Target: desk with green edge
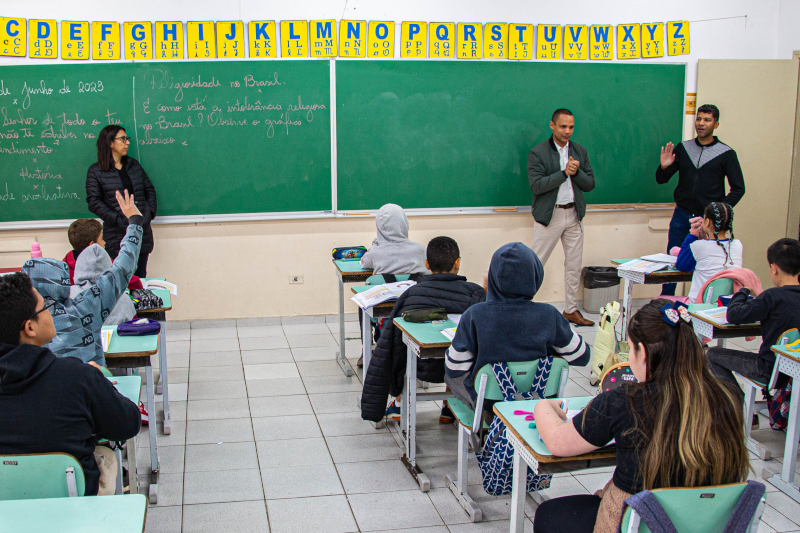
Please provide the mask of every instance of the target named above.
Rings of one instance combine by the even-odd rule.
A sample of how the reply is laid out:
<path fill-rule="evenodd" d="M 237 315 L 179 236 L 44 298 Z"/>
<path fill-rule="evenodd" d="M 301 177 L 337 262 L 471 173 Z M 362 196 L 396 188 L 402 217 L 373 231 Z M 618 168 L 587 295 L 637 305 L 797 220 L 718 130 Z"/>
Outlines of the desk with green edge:
<path fill-rule="evenodd" d="M 761 476 L 795 501 L 800 502 L 800 487 L 795 481 L 795 471 L 797 458 L 798 444 L 800 437 L 800 395 L 795 387 L 791 396 L 784 454 L 781 473 L 776 473 L 765 467 Z M 792 352 L 784 344 L 770 347 L 776 356 L 775 366 L 769 388 L 775 388 L 778 374 L 782 373 L 793 378 L 795 384 L 800 383 L 800 352 Z"/>
<path fill-rule="evenodd" d="M 165 435 L 171 434 L 171 421 L 169 411 L 168 376 L 166 312 L 172 310 L 171 295 L 169 291 L 164 289 L 151 289 L 154 294 L 162 299 L 163 307 L 137 311 L 137 316 L 158 321 L 161 326 L 161 332 L 158 349 L 159 359 L 159 381 L 156 385 L 156 394 L 162 394 L 164 419 L 163 424 L 163 431 Z M 165 278 L 146 278 L 141 281 L 151 279 L 165 281 Z M 156 419 L 156 413 L 153 412 L 153 418 Z"/>
<path fill-rule="evenodd" d="M 116 331 L 117 326 L 104 326 L 103 330 L 111 329 L 113 332 L 109 348 L 105 355 L 107 368 L 135 368 L 144 367 L 146 372 L 147 409 L 149 413 L 155 413 L 154 389 L 153 375 L 151 363 L 151 356 L 157 353 L 159 345 L 159 335 L 137 336 L 119 336 Z M 153 477 L 149 491 L 150 503 L 157 504 L 159 462 L 157 449 L 155 424 L 153 424 L 149 431 L 150 464 Z"/>
<path fill-rule="evenodd" d="M 393 322 L 402 331 L 403 341 L 407 346 L 407 365 L 401 405 L 401 426 L 405 433 L 405 450 L 402 461 L 416 481 L 423 492 L 430 491 L 430 480 L 421 470 L 416 462 L 416 404 L 418 400 L 425 401 L 443 400 L 453 396 L 451 392 L 436 393 L 432 392 L 417 393 L 417 358 L 435 358 L 444 359 L 446 350 L 452 344 L 439 330 L 456 327 L 455 323 L 449 320 L 445 321 L 440 324 L 428 323 L 414 323 L 408 322 L 401 318 L 395 318 Z"/>
<path fill-rule="evenodd" d="M 507 427 L 506 435 L 514 450 L 510 533 L 519 533 L 523 531 L 526 485 L 528 466 L 536 474 L 540 474 L 540 465 L 560 463 L 560 466 L 573 470 L 587 468 L 592 460 L 616 458 L 616 451 L 612 448 L 602 448 L 590 453 L 573 457 L 555 457 L 540 439 L 538 429 L 529 427 L 530 422 L 525 420 L 525 415 L 513 415 L 515 410 L 534 411 L 535 404 L 541 400 L 524 400 L 526 401 L 497 402 L 493 409 Z M 593 396 L 569 398 L 568 410 L 583 409 Z"/>
<path fill-rule="evenodd" d="M 381 303 L 367 309 L 363 309 L 361 329 L 362 345 L 363 369 L 364 375 L 366 375 L 371 355 L 371 320 L 369 319 L 388 317 L 391 313 L 396 300 L 393 300 Z M 375 287 L 368 285 L 351 287 L 352 294 L 357 294 Z"/>
<path fill-rule="evenodd" d="M 621 338 L 625 341 L 627 333 L 627 324 L 631 317 L 630 312 L 632 305 L 632 293 L 634 284 L 655 284 L 674 283 L 692 281 L 693 274 L 680 271 L 674 268 L 670 268 L 647 274 L 623 269 L 619 267 L 625 263 L 636 259 L 632 258 L 630 259 L 611 259 L 612 265 L 618 268 L 618 276 L 624 279 L 623 292 L 622 311 L 621 315 L 622 327 Z"/>
<path fill-rule="evenodd" d="M 344 283 L 354 283 L 366 281 L 372 274 L 372 270 L 363 269 L 358 260 L 351 260 L 347 261 L 337 260 L 332 260 L 338 281 L 339 303 L 339 351 L 336 357 L 339 365 L 347 377 L 354 375 L 354 370 L 346 358 L 344 316 Z"/>
<path fill-rule="evenodd" d="M 692 317 L 692 322 L 693 328 L 697 336 L 702 338 L 717 339 L 717 346 L 724 347 L 727 339 L 755 336 L 761 336 L 761 327 L 760 323 L 741 324 L 729 324 L 721 325 L 699 314 L 699 311 L 719 308 L 714 304 L 689 304 L 688 309 Z"/>
<path fill-rule="evenodd" d="M 0 530 L 17 533 L 38 533 L 47 532 L 70 533 L 143 533 L 147 511 L 147 500 L 143 495 L 131 494 L 96 497 L 73 497 L 0 501 Z"/>

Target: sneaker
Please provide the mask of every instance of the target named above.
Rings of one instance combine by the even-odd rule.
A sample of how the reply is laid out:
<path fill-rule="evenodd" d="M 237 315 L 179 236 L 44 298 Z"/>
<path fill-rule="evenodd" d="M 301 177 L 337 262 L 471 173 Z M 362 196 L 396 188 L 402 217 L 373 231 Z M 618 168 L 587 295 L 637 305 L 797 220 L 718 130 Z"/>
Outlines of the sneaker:
<path fill-rule="evenodd" d="M 362 368 L 363 368 L 363 355 L 358 359 L 357 363 L 357 367 Z"/>
<path fill-rule="evenodd" d="M 401 411 L 400 404 L 394 399 L 387 407 L 384 417 L 384 419 L 390 419 L 400 423 L 401 420 Z"/>
<path fill-rule="evenodd" d="M 760 422 L 759 417 L 757 413 L 754 413 L 752 418 L 752 422 L 751 429 L 759 429 L 760 427 Z"/>
<path fill-rule="evenodd" d="M 455 418 L 446 400 L 445 402 L 444 400 L 439 419 L 439 424 L 451 424 L 455 422 Z"/>
<path fill-rule="evenodd" d="M 141 417 L 141 423 L 144 427 L 144 425 L 149 425 L 149 416 L 142 402 L 139 402 L 139 410 Z"/>

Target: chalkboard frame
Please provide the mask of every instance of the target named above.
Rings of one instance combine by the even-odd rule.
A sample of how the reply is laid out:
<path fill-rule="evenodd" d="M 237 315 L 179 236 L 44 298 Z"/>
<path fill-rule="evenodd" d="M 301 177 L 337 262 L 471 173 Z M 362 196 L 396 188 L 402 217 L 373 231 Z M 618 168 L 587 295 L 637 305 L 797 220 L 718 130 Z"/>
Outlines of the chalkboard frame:
<path fill-rule="evenodd" d="M 159 216 L 152 222 L 156 225 L 284 220 L 301 219 L 374 217 L 378 210 L 339 210 L 337 190 L 337 162 L 336 77 L 336 61 L 370 61 L 365 59 L 345 58 L 318 59 L 306 58 L 295 61 L 328 61 L 330 67 L 331 172 L 331 194 L 332 204 L 330 210 L 313 211 L 237 213 L 222 214 Z M 520 206 L 500 206 L 429 208 L 406 209 L 407 216 L 451 216 L 503 214 L 528 214 L 532 211 L 530 204 Z M 74 219 L 48 219 L 44 220 L 16 221 L 0 222 L 0 231 L 67 228 Z M 639 204 L 588 204 L 587 212 L 657 211 L 675 208 L 673 203 L 643 203 Z M 688 62 L 637 61 L 629 64 L 644 65 L 674 65 L 688 68 Z M 209 62 L 226 61 L 230 62 L 261 61 L 253 58 L 229 59 L 217 59 L 203 60 Z M 463 62 L 507 62 L 508 60 L 451 60 Z M 126 63 L 131 64 L 142 63 L 146 61 L 111 61 L 104 64 L 113 64 Z M 172 63 L 165 60 L 148 60 L 147 63 Z M 687 77 L 684 72 L 684 106 L 685 100 Z M 675 112 L 683 116 L 685 112 L 683 106 Z M 420 59 L 415 61 L 441 61 L 436 59 Z M 410 60 L 394 59 L 390 61 L 407 62 Z M 625 60 L 612 62 L 626 64 Z"/>

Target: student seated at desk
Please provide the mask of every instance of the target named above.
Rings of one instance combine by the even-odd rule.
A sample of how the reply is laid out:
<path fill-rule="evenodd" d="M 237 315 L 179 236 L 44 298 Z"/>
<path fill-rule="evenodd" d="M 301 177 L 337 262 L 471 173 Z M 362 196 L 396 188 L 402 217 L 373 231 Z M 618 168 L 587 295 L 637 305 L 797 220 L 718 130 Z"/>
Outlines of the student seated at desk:
<path fill-rule="evenodd" d="M 790 329 L 800 327 L 800 242 L 790 238 L 783 238 L 772 244 L 767 251 L 770 275 L 775 288 L 770 288 L 758 295 L 753 288 L 742 288 L 732 298 L 728 306 L 727 319 L 731 324 L 745 324 L 761 321 L 762 343 L 758 353 L 714 347 L 707 352 L 708 364 L 714 374 L 720 378 L 736 384 L 733 371 L 764 384 L 769 383 L 775 362 L 775 355 L 771 350 L 771 346 L 777 343 L 781 334 Z M 783 387 L 783 374 L 778 386 Z M 756 298 L 749 299 L 750 294 Z"/>
<path fill-rule="evenodd" d="M 695 303 L 703 287 L 709 279 L 721 271 L 742 267 L 743 247 L 741 241 L 733 238 L 733 213 L 731 205 L 721 202 L 713 202 L 705 207 L 703 221 L 700 226 L 693 226 L 690 233 L 684 241 L 676 262 L 676 268 L 684 272 L 693 272 L 691 288 L 686 303 Z M 728 239 L 728 231 L 731 235 Z"/>
<path fill-rule="evenodd" d="M 108 447 L 97 447 L 98 439 L 103 438 L 113 441 L 124 441 L 138 434 L 140 427 L 140 414 L 136 405 L 119 393 L 99 369 L 72 357 L 57 358 L 46 346 L 57 334 L 53 319 L 54 301 L 47 303 L 33 287 L 29 276 L 23 272 L 0 277 L 0 362 L 0 454 L 68 453 L 81 463 L 85 478 L 85 495 L 114 494 L 117 470 L 115 456 Z"/>
<path fill-rule="evenodd" d="M 90 246 L 96 243 L 105 250 L 105 242 L 103 238 L 103 231 L 101 223 L 94 219 L 77 219 L 70 224 L 68 231 L 68 238 L 73 250 L 68 253 L 63 260 L 69 266 L 70 280 L 70 284 L 75 284 L 74 278 L 77 260 L 82 252 Z M 139 277 L 133 275 L 128 285 L 128 289 L 132 290 L 144 288 Z"/>
<path fill-rule="evenodd" d="M 75 283 L 70 287 L 70 298 L 74 299 L 80 294 L 95 287 L 101 275 L 111 270 L 112 262 L 108 254 L 99 244 L 95 243 L 91 245 L 82 252 L 75 263 L 74 278 Z M 136 314 L 132 299 L 123 295 L 117 302 L 103 321 L 103 325 L 117 325 L 133 319 Z"/>
<path fill-rule="evenodd" d="M 134 198 L 125 191 L 124 199 L 117 191 L 117 198 L 123 212 L 129 221 L 126 237 L 122 240 L 120 252 L 111 269 L 100 275 L 91 289 L 72 297 L 67 265 L 63 262 L 46 258 L 30 259 L 23 264 L 22 271 L 29 275 L 35 288 L 45 299 L 56 301 L 52 311 L 57 334 L 48 347 L 58 357 L 74 356 L 85 362 L 92 362 L 105 367 L 105 359 L 101 342 L 101 331 L 103 323 L 124 293 L 136 266 L 141 245 L 144 219 L 134 203 Z"/>
<path fill-rule="evenodd" d="M 446 355 L 446 382 L 456 397 L 470 407 L 474 407 L 477 396 L 474 386 L 475 372 L 487 364 L 500 362 L 531 361 L 552 355 L 562 357 L 571 365 L 584 366 L 591 361 L 591 349 L 571 327 L 567 319 L 553 305 L 531 301 L 543 282 L 544 270 L 541 262 L 532 250 L 522 243 L 511 243 L 503 246 L 493 254 L 488 275 L 488 294 L 485 302 L 471 307 L 463 314 L 451 346 Z"/>
<path fill-rule="evenodd" d="M 549 500 L 539 506 L 534 517 L 534 533 L 562 532 L 616 533 L 624 500 L 639 491 L 671 487 L 695 487 L 736 483 L 746 479 L 750 465 L 744 438 L 741 404 L 733 387 L 714 378 L 705 362 L 704 352 L 695 335 L 688 312 L 680 303 L 682 313 L 668 300 L 658 299 L 647 304 L 631 319 L 628 331 L 630 366 L 639 383 L 626 385 L 594 397 L 582 412 L 569 421 L 556 400 L 543 400 L 535 406 L 536 426 L 543 441 L 555 456 L 568 457 L 588 453 L 606 445 L 615 438 L 617 465 L 611 481 L 595 495 L 573 495 Z"/>
<path fill-rule="evenodd" d="M 400 316 L 404 310 L 444 308 L 447 313 L 460 314 L 466 311 L 470 306 L 485 300 L 485 290 L 476 284 L 468 282 L 465 277 L 458 275 L 460 264 L 460 252 L 456 241 L 449 237 L 436 237 L 428 243 L 425 267 L 431 270 L 432 274 L 425 276 L 422 281 L 406 290 L 399 298 L 385 324 L 365 377 L 361 400 L 362 418 L 377 422 L 384 418 L 400 419 L 399 396 L 402 392 L 407 362 L 407 348 L 402 339 L 402 331 L 394 326 L 393 319 Z M 444 383 L 444 364 L 441 359 L 418 360 L 417 369 L 417 379 L 434 383 Z M 453 423 L 454 416 L 445 402 L 440 417 L 440 423 Z M 386 406 L 387 395 L 399 397 Z"/>
<path fill-rule="evenodd" d="M 376 216 L 377 236 L 369 250 L 361 257 L 360 263 L 363 268 L 372 270 L 374 275 L 383 274 L 423 274 L 428 272 L 425 266 L 425 247 L 408 239 L 409 222 L 401 207 L 395 204 L 386 204 L 380 208 Z"/>

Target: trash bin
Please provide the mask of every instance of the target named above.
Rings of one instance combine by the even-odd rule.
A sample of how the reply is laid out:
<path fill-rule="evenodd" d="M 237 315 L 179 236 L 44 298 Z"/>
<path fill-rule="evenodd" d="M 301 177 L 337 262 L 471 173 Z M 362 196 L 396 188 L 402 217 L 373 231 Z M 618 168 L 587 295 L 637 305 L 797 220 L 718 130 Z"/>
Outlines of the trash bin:
<path fill-rule="evenodd" d="M 610 302 L 619 300 L 619 291 L 620 279 L 617 274 L 617 269 L 612 267 L 595 266 L 583 267 L 582 271 L 584 278 L 583 301 L 583 306 L 586 311 L 592 313 L 599 313 L 600 308 Z"/>

